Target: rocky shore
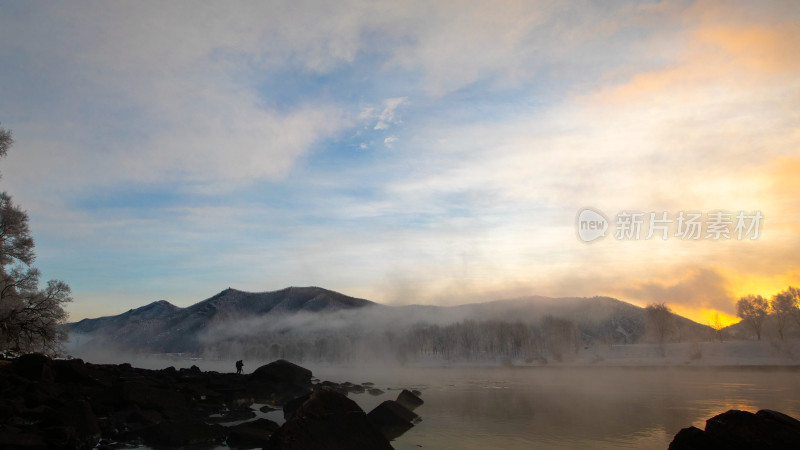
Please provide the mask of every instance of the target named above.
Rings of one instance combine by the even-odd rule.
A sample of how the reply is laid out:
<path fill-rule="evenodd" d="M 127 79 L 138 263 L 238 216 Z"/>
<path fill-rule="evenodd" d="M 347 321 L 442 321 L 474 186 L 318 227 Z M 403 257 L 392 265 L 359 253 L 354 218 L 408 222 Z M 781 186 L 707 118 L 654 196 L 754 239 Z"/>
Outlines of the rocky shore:
<path fill-rule="evenodd" d="M 390 440 L 408 430 L 419 417 L 412 410 L 423 403 L 418 393 L 403 390 L 396 400 L 385 401 L 368 414 L 346 395 L 352 392 L 378 393 L 373 386 L 313 380 L 311 371 L 287 361 L 279 360 L 263 366 L 248 375 L 202 371 L 198 368 L 151 370 L 135 368 L 129 364 L 105 365 L 86 363 L 81 360 L 52 360 L 39 354 L 30 354 L 8 361 L 0 361 L 0 448 L 9 449 L 111 449 L 145 445 L 157 448 L 204 445 L 226 445 L 232 448 L 298 449 L 391 449 Z M 257 418 L 251 405 L 264 403 L 263 410 L 282 408 L 286 420 L 283 426 L 264 418 Z M 231 427 L 221 424 L 239 422 Z"/>

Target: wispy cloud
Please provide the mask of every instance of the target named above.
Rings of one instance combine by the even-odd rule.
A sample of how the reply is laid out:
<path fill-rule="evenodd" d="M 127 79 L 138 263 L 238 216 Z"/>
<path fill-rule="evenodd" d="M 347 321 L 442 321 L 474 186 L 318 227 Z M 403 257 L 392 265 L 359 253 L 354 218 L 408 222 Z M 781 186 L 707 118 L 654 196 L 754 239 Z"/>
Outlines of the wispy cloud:
<path fill-rule="evenodd" d="M 406 103 L 408 99 L 407 97 L 398 97 L 396 98 L 391 98 L 384 100 L 383 104 L 384 108 L 378 118 L 378 122 L 374 125 L 374 130 L 382 130 L 387 129 L 392 125 L 403 122 L 397 118 L 395 113 L 398 107 L 404 103 Z"/>

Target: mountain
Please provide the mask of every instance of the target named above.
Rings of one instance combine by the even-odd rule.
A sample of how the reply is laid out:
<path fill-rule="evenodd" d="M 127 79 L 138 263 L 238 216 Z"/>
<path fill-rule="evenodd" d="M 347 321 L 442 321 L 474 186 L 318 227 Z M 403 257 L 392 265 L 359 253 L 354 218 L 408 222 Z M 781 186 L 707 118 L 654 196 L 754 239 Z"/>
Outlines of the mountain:
<path fill-rule="evenodd" d="M 227 289 L 208 299 L 188 307 L 181 308 L 161 300 L 116 316 L 87 319 L 68 325 L 74 348 L 131 350 L 137 352 L 202 354 L 214 358 L 227 358 L 231 355 L 245 355 L 249 358 L 307 358 L 328 361 L 350 361 L 362 357 L 379 358 L 389 354 L 408 354 L 449 358 L 459 354 L 468 358 L 498 351 L 521 359 L 523 353 L 550 353 L 555 341 L 563 341 L 569 348 L 639 342 L 645 337 L 647 318 L 645 309 L 610 297 L 577 298 L 527 297 L 453 306 L 409 305 L 387 306 L 317 287 L 290 287 L 279 291 L 256 293 Z M 673 314 L 674 337 L 680 340 L 701 339 L 710 335 L 710 328 Z"/>
<path fill-rule="evenodd" d="M 629 344 L 649 339 L 646 335 L 647 311 L 643 308 L 611 297 L 557 297 L 530 296 L 518 298 L 446 307 L 414 305 L 400 307 L 405 313 L 414 317 L 424 317 L 424 322 L 443 325 L 457 321 L 498 321 L 539 325 L 547 317 L 566 319 L 575 324 L 580 335 L 580 340 L 586 344 L 601 343 Z M 709 327 L 672 313 L 673 332 L 670 338 L 680 341 L 707 339 L 714 332 Z"/>
<path fill-rule="evenodd" d="M 318 287 L 290 287 L 278 291 L 258 293 L 250 293 L 229 288 L 210 298 L 185 308 L 178 307 L 164 300 L 157 301 L 119 315 L 84 320 L 66 325 L 74 339 L 73 344 L 103 347 L 113 346 L 144 351 L 174 353 L 199 352 L 204 348 L 199 335 L 214 323 L 234 321 L 239 318 L 270 315 L 276 316 L 302 312 L 326 312 L 379 306 L 373 302 L 348 296 Z"/>
<path fill-rule="evenodd" d="M 69 324 L 70 330 L 82 333 L 87 333 L 112 331 L 122 334 L 127 332 L 131 328 L 140 325 L 144 323 L 148 323 L 176 312 L 183 309 L 172 304 L 165 300 L 159 300 L 142 307 L 130 310 L 125 313 L 115 316 L 96 318 L 98 319 L 84 319 L 76 323 Z"/>

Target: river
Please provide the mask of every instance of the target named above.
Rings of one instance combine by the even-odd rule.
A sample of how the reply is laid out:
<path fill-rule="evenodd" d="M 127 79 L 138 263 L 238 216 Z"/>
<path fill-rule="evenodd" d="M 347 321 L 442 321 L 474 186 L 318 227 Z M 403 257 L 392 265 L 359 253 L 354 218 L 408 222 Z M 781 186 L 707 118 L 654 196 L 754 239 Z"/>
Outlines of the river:
<path fill-rule="evenodd" d="M 374 397 L 367 394 L 350 395 L 367 411 L 384 400 L 396 397 L 398 387 L 420 389 L 425 404 L 415 410 L 423 420 L 391 444 L 398 449 L 568 449 L 581 448 L 604 449 L 666 449 L 673 437 L 681 428 L 693 425 L 703 429 L 706 419 L 730 409 L 750 410 L 773 409 L 800 418 L 800 367 L 757 367 L 735 368 L 680 367 L 625 368 L 619 367 L 535 367 L 517 368 L 483 367 L 475 368 L 453 367 L 435 368 L 322 367 L 313 369 L 316 377 L 338 382 L 372 382 L 382 389 L 391 389 L 384 396 Z"/>

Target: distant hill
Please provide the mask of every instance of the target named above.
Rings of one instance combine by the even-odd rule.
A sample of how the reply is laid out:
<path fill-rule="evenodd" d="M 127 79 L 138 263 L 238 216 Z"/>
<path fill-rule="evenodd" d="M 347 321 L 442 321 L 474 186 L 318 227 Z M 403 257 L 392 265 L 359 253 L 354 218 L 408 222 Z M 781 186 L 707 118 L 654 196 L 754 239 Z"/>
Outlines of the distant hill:
<path fill-rule="evenodd" d="M 213 323 L 234 320 L 241 317 L 287 314 L 301 312 L 324 312 L 376 306 L 375 302 L 351 297 L 318 287 L 290 287 L 278 291 L 258 293 L 244 292 L 229 288 L 210 298 L 185 308 L 178 307 L 164 300 L 157 301 L 119 315 L 84 320 L 66 325 L 74 337 L 73 341 L 84 339 L 76 344 L 103 347 L 117 346 L 126 349 L 166 353 L 200 352 L 204 349 L 198 335 Z"/>
<path fill-rule="evenodd" d="M 643 308 L 609 297 L 576 298 L 529 297 L 453 306 L 412 305 L 387 306 L 317 287 L 292 287 L 272 292 L 252 293 L 229 289 L 189 307 L 181 308 L 161 300 L 116 316 L 86 319 L 68 325 L 74 349 L 114 349 L 150 353 L 193 353 L 218 358 L 229 358 L 233 355 L 261 358 L 321 359 L 330 361 L 349 360 L 363 357 L 382 358 L 390 354 L 402 359 L 412 355 L 437 358 L 512 357 L 525 359 L 552 352 L 555 347 L 554 341 L 566 342 L 568 348 L 638 342 L 646 339 L 646 313 Z M 673 340 L 703 339 L 711 335 L 711 329 L 675 314 Z"/>

